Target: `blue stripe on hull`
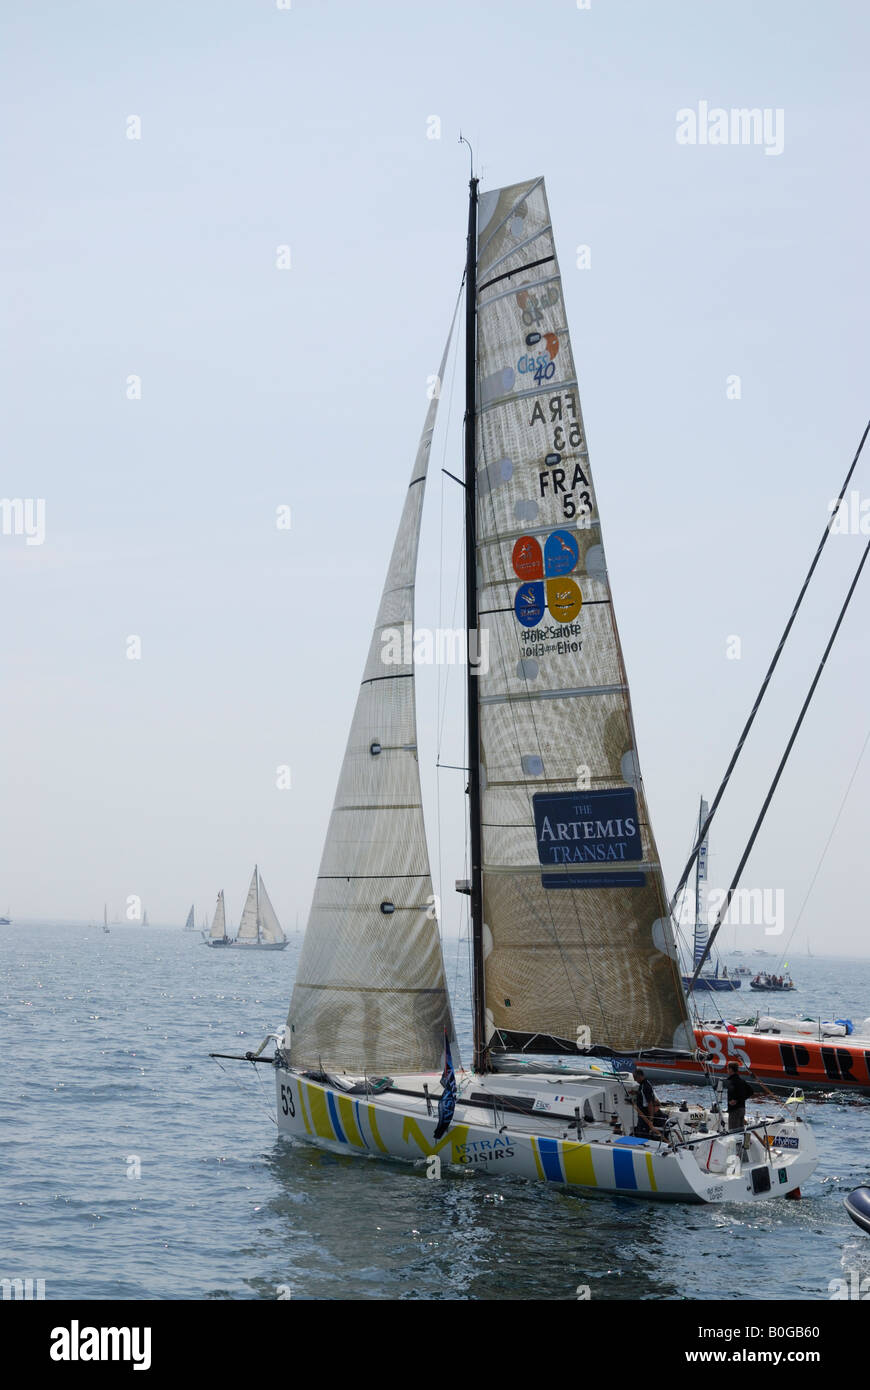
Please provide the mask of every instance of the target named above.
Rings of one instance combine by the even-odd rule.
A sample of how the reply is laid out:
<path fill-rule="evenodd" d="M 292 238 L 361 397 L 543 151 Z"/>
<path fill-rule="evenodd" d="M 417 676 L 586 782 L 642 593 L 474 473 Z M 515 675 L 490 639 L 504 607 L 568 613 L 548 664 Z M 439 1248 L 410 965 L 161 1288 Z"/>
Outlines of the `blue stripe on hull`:
<path fill-rule="evenodd" d="M 618 1188 L 636 1190 L 638 1186 L 634 1171 L 633 1157 L 631 1152 L 618 1148 L 614 1148 L 613 1153 L 615 1183 Z"/>
<path fill-rule="evenodd" d="M 564 1179 L 559 1158 L 559 1146 L 558 1141 L 547 1138 L 538 1138 L 538 1145 L 541 1161 L 545 1176 L 549 1180 L 563 1183 Z"/>
<path fill-rule="evenodd" d="M 326 1088 L 325 1092 L 330 1118 L 332 1122 L 336 1136 L 343 1143 L 349 1142 L 343 1131 L 339 1117 L 338 1110 L 333 1093 Z"/>

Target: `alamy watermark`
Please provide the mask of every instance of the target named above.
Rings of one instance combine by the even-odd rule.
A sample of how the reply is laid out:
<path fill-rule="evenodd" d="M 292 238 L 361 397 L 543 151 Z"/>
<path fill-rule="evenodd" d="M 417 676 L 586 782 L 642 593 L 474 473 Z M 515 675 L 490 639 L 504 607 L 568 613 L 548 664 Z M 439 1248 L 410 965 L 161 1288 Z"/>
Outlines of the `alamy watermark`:
<path fill-rule="evenodd" d="M 723 918 L 723 925 L 739 927 L 750 926 L 763 926 L 765 936 L 783 935 L 785 927 L 785 893 L 783 888 L 739 888 L 733 893 L 727 912 Z M 707 891 L 705 919 L 709 927 L 715 924 L 727 898 L 727 889 L 711 888 Z M 694 923 L 694 899 L 687 893 L 682 900 L 678 921 L 680 926 L 691 927 Z"/>
<path fill-rule="evenodd" d="M 45 1299 L 45 1279 L 28 1277 L 24 1278 L 11 1278 L 5 1277 L 0 1279 L 0 1296 L 4 1300 L 32 1301 L 37 1300 L 41 1301 Z"/>
<path fill-rule="evenodd" d="M 828 502 L 828 510 L 831 514 L 828 524 L 829 533 L 835 534 L 870 535 L 870 497 L 862 500 L 860 492 L 855 488 L 841 500 L 833 499 Z"/>
<path fill-rule="evenodd" d="M 472 630 L 466 639 L 466 629 L 440 629 L 414 628 L 411 622 L 407 621 L 400 627 L 385 628 L 381 635 L 381 660 L 384 665 L 470 665 L 475 675 L 486 675 L 489 671 L 489 630 Z"/>
<path fill-rule="evenodd" d="M 45 536 L 45 500 L 40 498 L 0 498 L 0 533 L 4 536 L 23 536 L 26 544 L 30 546 L 43 544 Z"/>
<path fill-rule="evenodd" d="M 147 1327 L 128 1327 L 82 1326 L 75 1318 L 68 1327 L 58 1326 L 52 1329 L 49 1356 L 54 1361 L 115 1361 L 132 1362 L 134 1371 L 147 1370 L 151 1367 L 151 1329 Z"/>
<path fill-rule="evenodd" d="M 858 1270 L 853 1268 L 846 1271 L 847 1278 L 839 1277 L 831 1280 L 828 1284 L 829 1295 L 832 1300 L 870 1301 L 870 1275 L 861 1276 Z"/>
<path fill-rule="evenodd" d="M 780 155 L 784 148 L 784 108 L 730 108 L 710 107 L 706 100 L 699 100 L 697 109 L 683 108 L 676 112 L 675 140 L 682 145 L 720 145 L 763 146 L 765 155 Z"/>

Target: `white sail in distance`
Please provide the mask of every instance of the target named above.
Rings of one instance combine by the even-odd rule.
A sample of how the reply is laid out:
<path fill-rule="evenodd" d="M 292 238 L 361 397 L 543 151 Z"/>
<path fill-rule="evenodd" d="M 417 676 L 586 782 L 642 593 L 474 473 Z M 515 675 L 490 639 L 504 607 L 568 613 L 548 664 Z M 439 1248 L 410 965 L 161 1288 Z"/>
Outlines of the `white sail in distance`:
<path fill-rule="evenodd" d="M 223 939 L 226 937 L 226 926 L 224 896 L 222 889 L 218 895 L 214 917 L 209 935 L 212 940 Z"/>
<path fill-rule="evenodd" d="M 195 929 L 194 907 L 192 904 L 186 919 L 184 930 L 187 931 L 191 931 Z"/>
<path fill-rule="evenodd" d="M 241 941 L 258 941 L 258 870 L 255 865 L 241 918 L 236 940 Z"/>
<path fill-rule="evenodd" d="M 478 676 L 482 815 L 483 942 L 487 1039 L 493 1050 L 559 1051 L 559 1040 L 624 1047 L 692 1045 L 659 861 L 641 780 L 627 680 L 616 626 L 560 277 L 543 179 L 484 193 L 479 204 L 477 278 L 477 521 L 479 627 L 489 638 L 489 668 Z"/>
<path fill-rule="evenodd" d="M 401 637 L 414 620 L 414 589 L 423 497 L 438 402 L 437 391 L 430 401 L 391 558 L 343 762 L 288 1015 L 286 1037 L 292 1064 L 356 1073 L 416 1072 L 440 1070 L 445 1030 L 456 1047 L 445 977 L 425 833 L 418 766 L 414 669 Z M 443 380 L 452 327 L 437 376 Z"/>
<path fill-rule="evenodd" d="M 271 944 L 285 941 L 286 937 L 267 892 L 261 875 L 259 881 L 259 908 L 260 938 L 263 942 Z"/>

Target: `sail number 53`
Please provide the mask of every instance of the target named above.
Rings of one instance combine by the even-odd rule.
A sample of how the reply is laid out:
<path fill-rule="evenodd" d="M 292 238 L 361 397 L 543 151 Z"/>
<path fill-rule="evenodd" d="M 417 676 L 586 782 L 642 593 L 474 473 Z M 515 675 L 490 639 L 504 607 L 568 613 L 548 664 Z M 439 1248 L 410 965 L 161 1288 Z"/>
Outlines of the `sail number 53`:
<path fill-rule="evenodd" d="M 295 1107 L 293 1099 L 291 1087 L 289 1085 L 281 1084 L 280 1089 L 282 1113 L 291 1117 L 295 1117 Z"/>
<path fill-rule="evenodd" d="M 723 1067 L 728 1060 L 737 1060 L 748 1069 L 750 1068 L 750 1058 L 742 1045 L 746 1040 L 741 1037 L 727 1037 L 727 1055 L 722 1052 L 722 1039 L 713 1034 L 705 1034 L 702 1040 L 709 1064 L 718 1067 Z"/>

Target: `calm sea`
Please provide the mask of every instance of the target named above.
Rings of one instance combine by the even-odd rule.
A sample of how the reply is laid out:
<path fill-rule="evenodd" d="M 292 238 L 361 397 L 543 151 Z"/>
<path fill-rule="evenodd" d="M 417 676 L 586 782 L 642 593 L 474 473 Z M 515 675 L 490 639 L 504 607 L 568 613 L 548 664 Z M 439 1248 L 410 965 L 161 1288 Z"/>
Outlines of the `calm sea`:
<path fill-rule="evenodd" d="M 829 1299 L 829 1282 L 850 1270 L 870 1275 L 870 1242 L 844 1213 L 842 1195 L 870 1178 L 870 1101 L 835 1099 L 808 1105 L 820 1152 L 820 1165 L 801 1202 L 776 1201 L 752 1207 L 680 1207 L 584 1196 L 484 1173 L 428 1181 L 423 1171 L 382 1160 L 335 1157 L 278 1138 L 270 1068 L 210 1061 L 208 1052 L 251 1049 L 285 1019 L 298 955 L 298 939 L 282 954 L 205 950 L 197 935 L 164 929 L 15 926 L 0 929 L 0 1011 L 3 1075 L 0 1139 L 0 1277 L 43 1278 L 47 1299 L 574 1299 L 578 1285 L 589 1285 L 592 1299 Z M 791 961 L 800 992 L 787 1001 L 789 1011 L 864 1019 L 870 1012 L 870 963 L 812 957 Z M 469 1032 L 466 947 L 450 943 L 448 967 L 464 1043 Z"/>

